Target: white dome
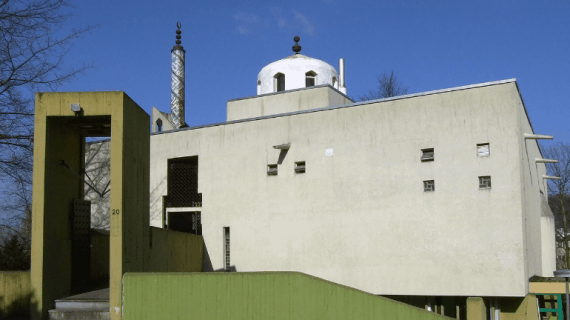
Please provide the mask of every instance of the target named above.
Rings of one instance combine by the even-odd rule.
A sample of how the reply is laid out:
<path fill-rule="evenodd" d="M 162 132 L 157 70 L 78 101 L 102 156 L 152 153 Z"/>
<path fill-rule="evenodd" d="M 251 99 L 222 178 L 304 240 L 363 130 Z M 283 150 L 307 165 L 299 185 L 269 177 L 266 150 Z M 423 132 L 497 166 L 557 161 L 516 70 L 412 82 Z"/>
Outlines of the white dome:
<path fill-rule="evenodd" d="M 333 66 L 321 60 L 312 58 L 301 54 L 295 54 L 269 64 L 263 68 L 258 75 L 257 82 L 257 94 L 263 94 L 286 90 L 290 90 L 302 88 L 313 85 L 319 85 L 328 84 L 339 90 L 339 75 Z M 283 82 L 282 74 L 284 77 L 284 85 L 280 82 Z"/>

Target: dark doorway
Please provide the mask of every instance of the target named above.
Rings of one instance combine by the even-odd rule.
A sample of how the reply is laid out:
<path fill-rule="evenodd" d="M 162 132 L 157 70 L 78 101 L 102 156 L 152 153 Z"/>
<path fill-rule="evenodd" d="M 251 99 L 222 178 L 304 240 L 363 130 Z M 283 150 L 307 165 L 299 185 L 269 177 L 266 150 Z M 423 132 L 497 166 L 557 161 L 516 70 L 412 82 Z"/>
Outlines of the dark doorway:
<path fill-rule="evenodd" d="M 201 212 L 169 212 L 168 217 L 168 229 L 178 231 L 184 232 L 196 235 L 202 235 Z"/>

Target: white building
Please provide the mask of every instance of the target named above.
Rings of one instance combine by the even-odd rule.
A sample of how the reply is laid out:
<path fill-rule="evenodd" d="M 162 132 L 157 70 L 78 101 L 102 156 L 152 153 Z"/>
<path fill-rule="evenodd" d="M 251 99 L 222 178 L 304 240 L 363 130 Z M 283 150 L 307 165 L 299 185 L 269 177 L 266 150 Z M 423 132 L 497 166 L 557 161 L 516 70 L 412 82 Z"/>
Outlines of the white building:
<path fill-rule="evenodd" d="M 455 296 L 522 297 L 529 292 L 529 276 L 551 276 L 555 265 L 554 220 L 547 203 L 546 169 L 529 119 L 515 79 L 466 86 L 356 103 L 345 95 L 343 59 L 339 72 L 323 61 L 296 54 L 265 66 L 258 75 L 258 96 L 227 101 L 227 122 L 195 127 L 167 130 L 168 115 L 153 109 L 153 133 L 151 137 L 151 224 L 156 226 L 202 233 L 209 256 L 208 270 L 232 269 L 238 271 L 298 271 L 375 294 L 405 296 Z M 155 130 L 159 118 L 164 131 Z"/>

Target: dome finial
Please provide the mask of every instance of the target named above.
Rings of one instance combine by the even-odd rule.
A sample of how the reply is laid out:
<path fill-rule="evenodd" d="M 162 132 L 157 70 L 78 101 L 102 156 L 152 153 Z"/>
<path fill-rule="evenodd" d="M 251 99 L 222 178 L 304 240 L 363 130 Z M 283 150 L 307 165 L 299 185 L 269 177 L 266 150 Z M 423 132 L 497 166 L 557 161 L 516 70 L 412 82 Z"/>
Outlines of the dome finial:
<path fill-rule="evenodd" d="M 177 26 L 178 30 L 176 32 L 177 36 L 176 34 L 176 45 L 180 45 L 181 43 L 181 23 L 179 22 L 177 22 Z"/>
<path fill-rule="evenodd" d="M 300 37 L 295 35 L 294 40 L 296 43 L 292 48 L 292 50 L 296 53 L 294 54 L 298 54 L 301 50 L 301 46 L 297 43 L 300 41 Z"/>

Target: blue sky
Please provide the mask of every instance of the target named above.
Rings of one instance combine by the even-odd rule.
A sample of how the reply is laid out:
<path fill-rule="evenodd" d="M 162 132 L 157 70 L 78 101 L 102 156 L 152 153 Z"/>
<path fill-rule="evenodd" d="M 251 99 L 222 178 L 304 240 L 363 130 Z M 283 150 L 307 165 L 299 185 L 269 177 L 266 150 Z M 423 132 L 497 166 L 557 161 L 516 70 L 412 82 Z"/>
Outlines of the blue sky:
<path fill-rule="evenodd" d="M 292 54 L 293 36 L 300 35 L 303 54 L 326 61 L 338 69 L 338 58 L 345 58 L 347 94 L 355 98 L 375 88 L 377 75 L 394 70 L 401 82 L 413 93 L 505 79 L 516 78 L 536 133 L 555 135 L 554 142 L 570 143 L 570 1 L 533 1 L 439 0 L 343 1 L 337 0 L 271 1 L 134 1 L 99 0 L 75 2 L 76 9 L 66 28 L 99 25 L 75 43 L 66 60 L 66 68 L 91 63 L 95 66 L 72 82 L 60 87 L 58 91 L 92 91 L 123 90 L 150 114 L 152 105 L 168 113 L 170 106 L 170 52 L 175 40 L 176 21 L 182 22 L 182 44 L 186 50 L 186 121 L 191 126 L 225 121 L 226 100 L 256 95 L 256 75 L 265 65 Z"/>

